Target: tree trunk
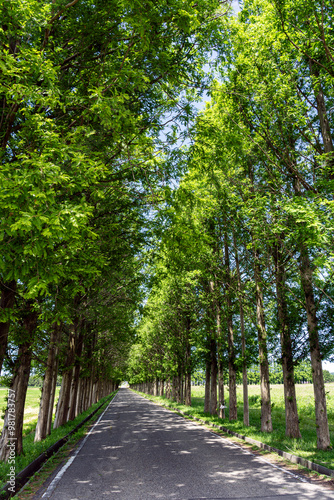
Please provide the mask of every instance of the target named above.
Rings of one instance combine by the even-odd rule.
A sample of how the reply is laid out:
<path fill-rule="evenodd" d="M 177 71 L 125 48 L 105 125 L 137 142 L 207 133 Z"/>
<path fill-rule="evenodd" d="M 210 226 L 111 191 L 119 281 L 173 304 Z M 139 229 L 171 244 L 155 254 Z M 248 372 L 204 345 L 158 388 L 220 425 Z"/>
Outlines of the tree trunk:
<path fill-rule="evenodd" d="M 84 390 L 84 379 L 80 377 L 79 381 L 77 398 L 76 402 L 75 417 L 81 413 L 82 412 L 81 407 L 82 409 L 82 405 Z"/>
<path fill-rule="evenodd" d="M 290 334 L 287 304 L 285 293 L 285 272 L 282 252 L 281 249 L 281 244 L 279 240 L 273 248 L 273 254 L 275 269 L 278 314 L 280 326 L 280 336 L 282 352 L 282 362 L 285 405 L 286 427 L 286 435 L 293 438 L 301 438 L 301 432 L 300 434 L 298 415 L 294 377 L 293 353 L 292 346 L 292 342 Z"/>
<path fill-rule="evenodd" d="M 170 377 L 168 377 L 166 385 L 166 397 L 167 399 L 171 399 L 171 386 Z"/>
<path fill-rule="evenodd" d="M 210 415 L 217 415 L 217 380 L 218 368 L 217 363 L 216 346 L 216 342 L 215 338 L 210 340 L 211 367 L 211 371 L 210 376 L 211 374 L 210 395 Z"/>
<path fill-rule="evenodd" d="M 204 408 L 204 412 L 207 413 L 210 411 L 210 388 L 211 368 L 211 364 L 209 355 L 208 353 L 208 358 L 206 362 L 206 370 L 205 389 Z"/>
<path fill-rule="evenodd" d="M 171 390 L 172 394 L 172 400 L 175 401 L 176 401 L 176 377 L 174 376 L 173 375 L 172 382 Z"/>
<path fill-rule="evenodd" d="M 36 442 L 40 441 L 46 437 L 49 418 L 50 407 L 52 388 L 55 374 L 54 373 L 54 367 L 56 363 L 56 358 L 58 350 L 58 344 L 60 337 L 60 329 L 58 325 L 54 324 L 51 332 L 47 363 L 43 384 L 40 405 L 38 420 L 36 428 L 34 441 Z"/>
<path fill-rule="evenodd" d="M 189 339 L 190 331 L 190 322 L 188 319 L 188 326 L 187 331 L 188 333 L 186 341 L 185 363 L 185 405 L 190 406 L 191 406 L 191 348 Z"/>
<path fill-rule="evenodd" d="M 217 328 L 217 351 L 218 373 L 218 393 L 219 409 L 218 413 L 220 418 L 225 419 L 225 410 L 224 387 L 224 366 L 222 340 L 223 342 L 222 334 L 221 319 L 220 304 L 217 300 L 216 306 Z"/>
<path fill-rule="evenodd" d="M 86 410 L 86 403 L 88 386 L 89 382 L 89 378 L 87 377 L 86 376 L 83 380 L 83 384 L 81 400 L 80 413 L 81 413 Z"/>
<path fill-rule="evenodd" d="M 181 371 L 181 374 L 179 378 L 180 380 L 180 400 L 181 404 L 184 404 L 184 381 L 183 374 Z"/>
<path fill-rule="evenodd" d="M 59 361 L 57 356 L 53 367 L 52 380 L 51 395 L 50 393 L 49 408 L 47 426 L 46 431 L 46 435 L 49 435 L 51 432 L 52 420 L 53 414 L 53 410 L 55 397 L 57 384 L 58 369 Z"/>
<path fill-rule="evenodd" d="M 175 393 L 176 401 L 177 403 L 181 403 L 181 377 L 180 375 L 176 375 L 178 376 L 174 377 L 175 383 Z"/>
<path fill-rule="evenodd" d="M 80 377 L 81 365 L 81 358 L 83 347 L 84 327 L 84 323 L 82 320 L 78 328 L 79 330 L 75 344 L 75 357 L 73 375 L 72 383 L 71 388 L 71 402 L 69 410 L 68 420 L 74 420 L 76 413 L 77 396 Z"/>
<path fill-rule="evenodd" d="M 261 432 L 272 432 L 273 428 L 272 425 L 270 392 L 268 354 L 267 346 L 265 322 L 262 291 L 260 277 L 259 254 L 258 250 L 254 250 L 254 274 L 256 286 L 256 308 L 257 326 L 259 349 L 260 378 L 261 396 Z"/>
<path fill-rule="evenodd" d="M 32 356 L 32 348 L 37 322 L 37 312 L 32 309 L 32 304 L 28 302 L 28 310 L 23 319 L 23 325 L 25 333 L 24 337 L 24 341 L 19 347 L 17 359 L 15 363 L 13 379 L 9 390 L 7 408 L 5 412 L 4 424 L 0 440 L 0 460 L 7 461 L 15 449 L 16 455 L 20 455 L 23 451 L 22 436 L 24 412 L 24 408 L 29 379 Z"/>
<path fill-rule="evenodd" d="M 242 363 L 243 385 L 243 422 L 245 426 L 249 426 L 249 411 L 248 388 L 247 366 L 246 349 L 246 343 L 244 321 L 243 297 L 242 293 L 241 280 L 241 276 L 239 263 L 238 252 L 236 242 L 235 234 L 233 231 L 233 238 L 235 254 L 235 258 L 237 274 L 238 284 L 239 305 L 240 321 L 241 340 L 242 356 Z"/>
<path fill-rule="evenodd" d="M 316 312 L 316 308 L 313 289 L 313 273 L 307 249 L 301 244 L 300 259 L 300 270 L 302 285 L 305 296 L 310 349 L 315 403 L 316 426 L 317 438 L 317 445 L 318 449 L 326 450 L 331 448 L 329 431 L 327 413 L 325 388 L 322 367 L 322 361 L 320 347 L 318 328 L 318 321 Z"/>
<path fill-rule="evenodd" d="M 218 388 L 219 410 L 219 416 L 220 418 L 225 419 L 225 409 L 224 388 L 224 363 L 222 353 L 222 347 L 219 341 L 218 344 Z"/>
<path fill-rule="evenodd" d="M 87 387 L 86 400 L 86 409 L 88 409 L 92 404 L 93 395 L 93 391 L 95 376 L 95 371 L 94 366 L 93 368 L 90 375 Z"/>
<path fill-rule="evenodd" d="M 228 325 L 228 334 L 229 368 L 229 420 L 237 420 L 237 406 L 236 383 L 235 355 L 233 333 L 232 316 L 228 313 L 227 323 Z"/>
<path fill-rule="evenodd" d="M 310 348 L 310 352 L 312 369 L 312 375 L 314 391 L 317 441 L 317 445 L 318 449 L 326 450 L 331 448 L 327 412 L 325 388 L 322 367 L 322 361 L 320 347 L 318 327 L 318 318 L 317 318 L 315 301 L 313 289 L 313 271 L 309 257 L 308 250 L 302 242 L 300 244 L 300 271 L 302 287 L 305 297 L 305 304 L 307 319 Z M 297 196 L 301 196 L 301 190 L 298 179 L 294 179 L 294 189 Z"/>
<path fill-rule="evenodd" d="M 15 301 L 16 283 L 13 279 L 13 281 L 6 283 L 1 286 L 0 310 L 11 309 L 13 308 Z M 0 371 L 1 373 L 4 358 L 6 353 L 8 339 L 8 335 L 11 321 L 7 320 L 0 323 Z"/>
<path fill-rule="evenodd" d="M 229 256 L 228 241 L 226 231 L 224 236 L 225 258 L 225 274 L 226 296 L 227 318 L 228 340 L 228 354 L 229 376 L 229 420 L 237 420 L 237 406 L 236 383 L 235 351 L 234 346 L 234 337 L 232 317 L 231 285 L 231 278 Z"/>
<path fill-rule="evenodd" d="M 56 416 L 54 423 L 54 429 L 65 424 L 68 420 L 69 407 L 70 399 L 71 387 L 73 372 L 73 365 L 75 357 L 75 327 L 76 326 L 72 325 L 69 335 L 68 348 L 68 353 L 66 361 L 66 366 L 68 367 L 63 374 L 62 383 L 61 396 L 60 394 L 57 407 Z"/>
<path fill-rule="evenodd" d="M 190 406 L 191 406 L 191 373 L 187 373 L 185 376 L 185 405 Z"/>

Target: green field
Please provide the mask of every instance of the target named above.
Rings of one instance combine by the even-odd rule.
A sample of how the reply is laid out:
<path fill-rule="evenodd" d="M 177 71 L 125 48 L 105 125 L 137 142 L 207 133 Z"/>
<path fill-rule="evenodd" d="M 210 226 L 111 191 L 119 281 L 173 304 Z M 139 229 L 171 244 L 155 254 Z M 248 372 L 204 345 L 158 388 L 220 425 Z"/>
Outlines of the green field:
<path fill-rule="evenodd" d="M 37 387 L 30 387 L 27 392 L 24 415 L 24 421 L 23 434 L 26 435 L 33 431 L 37 423 L 39 408 L 40 397 L 41 393 L 41 389 Z M 7 388 L 0 388 L 0 425 L 2 429 L 3 423 L 3 419 L 6 403 L 5 399 L 7 395 Z M 55 403 L 56 404 L 58 398 L 60 387 L 56 387 L 56 394 Z M 54 409 L 55 410 L 55 404 Z"/>
<path fill-rule="evenodd" d="M 310 426 L 315 428 L 314 396 L 312 384 L 297 384 L 296 389 L 297 401 L 299 417 L 301 428 Z M 283 385 L 271 385 L 271 395 L 272 409 L 274 421 L 278 424 L 285 425 L 284 397 L 283 390 Z M 257 418 L 256 416 L 260 410 L 260 387 L 256 385 L 249 385 L 248 388 L 250 407 L 250 419 L 256 422 Z M 334 432 L 334 383 L 325 384 L 327 396 L 327 409 L 330 427 L 330 431 Z M 204 393 L 204 386 L 192 387 L 193 405 L 203 405 Z M 243 407 L 242 386 L 237 386 L 238 412 L 238 417 L 242 418 Z M 225 395 L 228 402 L 228 390 Z"/>

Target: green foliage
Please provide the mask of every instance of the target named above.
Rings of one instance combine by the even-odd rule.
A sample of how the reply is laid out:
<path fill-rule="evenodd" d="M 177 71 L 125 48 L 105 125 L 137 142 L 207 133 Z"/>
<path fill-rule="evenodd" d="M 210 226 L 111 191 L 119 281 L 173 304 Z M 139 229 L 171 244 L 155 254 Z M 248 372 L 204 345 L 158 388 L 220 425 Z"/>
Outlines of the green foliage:
<path fill-rule="evenodd" d="M 312 383 L 312 371 L 311 364 L 309 360 L 305 360 L 297 364 L 294 368 L 294 375 L 295 383 Z M 278 363 L 273 363 L 269 365 L 270 384 L 283 384 L 283 375 L 282 368 Z M 258 366 L 254 365 L 249 368 L 248 373 L 248 380 L 249 384 L 254 385 L 260 385 L 260 374 Z M 326 378 L 324 382 L 330 382 L 333 381 Z"/>

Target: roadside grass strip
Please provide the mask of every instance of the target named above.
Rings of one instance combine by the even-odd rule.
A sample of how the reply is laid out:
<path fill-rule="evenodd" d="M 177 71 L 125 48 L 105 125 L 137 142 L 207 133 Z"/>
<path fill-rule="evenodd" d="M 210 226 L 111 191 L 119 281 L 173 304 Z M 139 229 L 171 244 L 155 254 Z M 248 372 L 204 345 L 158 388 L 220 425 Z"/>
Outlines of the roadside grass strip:
<path fill-rule="evenodd" d="M 97 418 L 114 397 L 117 392 L 116 391 L 103 398 L 73 420 L 54 430 L 51 433 L 47 438 L 40 442 L 34 444 L 34 428 L 27 434 L 23 441 L 24 454 L 17 456 L 15 466 L 17 471 L 21 471 L 16 474 L 16 494 L 25 483 L 30 480 L 33 475 L 40 470 L 44 463 L 58 451 L 63 446 L 68 442 L 77 442 L 84 435 L 86 427 L 90 425 L 93 418 Z M 11 492 L 6 491 L 7 479 L 9 471 L 9 463 L 0 462 L 0 500 L 12 497 Z"/>

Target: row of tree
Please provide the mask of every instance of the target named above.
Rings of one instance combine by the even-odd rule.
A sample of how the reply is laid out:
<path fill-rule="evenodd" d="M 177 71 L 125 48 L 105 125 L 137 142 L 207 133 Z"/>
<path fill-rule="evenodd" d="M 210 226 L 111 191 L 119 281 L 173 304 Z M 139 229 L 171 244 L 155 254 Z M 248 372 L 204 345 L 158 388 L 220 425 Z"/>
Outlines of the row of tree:
<path fill-rule="evenodd" d="M 322 361 L 333 357 L 333 241 L 333 200 L 334 158 L 332 133 L 334 125 L 332 110 L 334 105 L 333 82 L 334 40 L 331 26 L 333 3 L 329 0 L 245 0 L 238 18 L 230 17 L 224 26 L 225 44 L 217 48 L 220 79 L 213 87 L 211 101 L 199 116 L 193 134 L 194 141 L 185 159 L 188 171 L 175 192 L 167 195 L 159 216 L 164 218 L 164 235 L 152 258 L 152 288 L 138 332 L 138 342 L 131 351 L 129 381 L 138 384 L 156 379 L 171 380 L 178 395 L 183 380 L 201 362 L 206 372 L 205 409 L 224 417 L 224 373 L 229 372 L 229 419 L 236 419 L 236 379 L 238 371 L 243 373 L 244 405 L 244 423 L 248 426 L 247 368 L 258 359 L 261 390 L 261 430 L 272 432 L 269 363 L 269 356 L 280 363 L 283 376 L 286 414 L 286 435 L 300 439 L 294 368 L 301 360 L 310 358 L 312 369 L 318 449 L 329 449 L 330 444 Z"/>
<path fill-rule="evenodd" d="M 294 368 L 294 378 L 296 383 L 312 383 L 312 370 L 310 361 L 308 359 L 297 364 Z M 283 384 L 283 373 L 281 364 L 275 362 L 269 364 L 269 379 L 271 384 Z M 260 373 L 259 366 L 255 364 L 249 367 L 247 373 L 247 378 L 248 384 L 260 385 Z M 205 370 L 198 369 L 193 371 L 192 376 L 192 385 L 204 385 L 205 381 Z M 324 370 L 323 373 L 325 382 L 334 382 L 334 373 L 330 373 L 328 370 Z M 242 375 L 238 370 L 237 375 L 237 384 L 242 384 Z M 225 372 L 224 383 L 228 385 L 228 374 Z"/>
<path fill-rule="evenodd" d="M 14 437 L 17 454 L 22 452 L 23 411 L 31 366 L 44 378 L 36 440 L 43 439 L 50 431 L 57 373 L 63 377 L 54 426 L 61 425 L 114 388 L 122 378 L 124 361 L 133 337 L 138 305 L 142 300 L 144 277 L 143 270 L 143 251 L 151 236 L 147 222 L 150 205 L 154 202 L 156 187 L 165 181 L 168 171 L 163 170 L 158 158 L 160 150 L 166 146 L 160 137 L 165 121 L 188 116 L 187 99 L 203 76 L 201 65 L 212 38 L 220 36 L 216 29 L 226 1 L 201 0 L 194 5 L 186 5 L 180 0 L 152 1 L 76 0 L 19 1 L 3 0 L 0 9 L 0 143 L 0 185 L 0 292 L 0 363 L 9 379 L 9 387 L 15 394 L 15 429 L 8 423 L 12 408 L 7 408 L 0 443 L 0 459 L 6 459 L 9 453 L 8 440 Z"/>

